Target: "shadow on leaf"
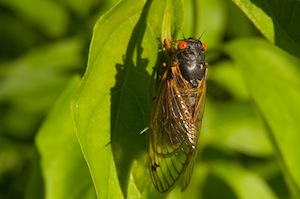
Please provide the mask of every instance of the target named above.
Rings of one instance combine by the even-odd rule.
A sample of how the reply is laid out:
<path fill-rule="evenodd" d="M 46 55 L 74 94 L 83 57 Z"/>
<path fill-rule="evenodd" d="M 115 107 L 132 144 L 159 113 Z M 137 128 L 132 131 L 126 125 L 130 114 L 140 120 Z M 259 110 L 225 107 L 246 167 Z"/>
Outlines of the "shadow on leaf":
<path fill-rule="evenodd" d="M 146 70 L 150 60 L 141 57 L 143 51 L 142 44 L 142 40 L 145 33 L 148 12 L 152 1 L 147 1 L 145 4 L 140 17 L 132 32 L 124 59 L 124 64 L 116 64 L 117 73 L 115 77 L 116 79 L 116 84 L 111 90 L 111 144 L 116 165 L 119 181 L 124 198 L 127 198 L 130 174 L 135 160 L 141 162 L 142 172 L 149 168 L 145 167 L 146 163 L 147 141 L 145 134 L 141 135 L 138 133 L 148 125 L 150 116 L 150 109 L 148 100 L 149 91 L 148 87 L 150 79 L 150 76 Z M 140 191 L 148 184 L 150 177 L 144 175 L 139 177 L 138 181 L 143 180 L 144 183 L 135 183 Z M 136 170 L 132 172 L 134 177 Z"/>

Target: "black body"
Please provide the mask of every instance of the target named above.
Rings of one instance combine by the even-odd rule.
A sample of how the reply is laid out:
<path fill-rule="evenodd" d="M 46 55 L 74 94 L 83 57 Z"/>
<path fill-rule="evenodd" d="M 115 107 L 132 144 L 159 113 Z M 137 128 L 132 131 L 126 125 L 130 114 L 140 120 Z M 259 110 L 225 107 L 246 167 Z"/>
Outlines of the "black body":
<path fill-rule="evenodd" d="M 206 63 L 205 59 L 204 52 L 205 51 L 202 45 L 201 41 L 193 38 L 189 38 L 184 40 L 188 44 L 187 48 L 186 48 L 182 50 L 178 50 L 176 54 L 175 53 L 173 59 L 179 63 L 179 65 L 180 71 L 183 77 L 193 85 L 193 87 L 197 87 L 198 83 L 197 82 L 203 78 L 205 74 L 206 67 Z"/>

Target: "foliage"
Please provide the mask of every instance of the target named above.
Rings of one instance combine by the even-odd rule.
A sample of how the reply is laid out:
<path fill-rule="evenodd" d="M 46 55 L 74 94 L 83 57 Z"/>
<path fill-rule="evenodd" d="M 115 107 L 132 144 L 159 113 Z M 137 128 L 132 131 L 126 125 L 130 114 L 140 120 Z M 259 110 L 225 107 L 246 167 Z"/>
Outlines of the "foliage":
<path fill-rule="evenodd" d="M 300 140 L 300 109 L 298 105 L 300 98 L 299 86 L 300 28 L 298 24 L 300 4 L 297 0 L 271 2 L 270 0 L 200 0 L 159 0 L 145 1 L 139 0 L 101 1 L 42 1 L 28 0 L 20 2 L 15 0 L 5 0 L 0 2 L 1 24 L 1 39 L 0 90 L 0 198 L 56 198 L 186 198 L 300 198 L 300 172 L 298 168 L 300 161 L 297 145 Z M 159 194 L 154 188 L 149 177 L 147 151 L 147 132 L 140 134 L 143 129 L 148 126 L 155 83 L 151 69 L 162 62 L 161 46 L 157 39 L 172 38 L 182 38 L 182 36 L 200 38 L 208 47 L 206 55 L 209 66 L 207 81 L 207 100 L 199 143 L 199 153 L 191 182 L 186 191 L 182 193 L 176 188 L 168 194 Z M 88 52 L 87 47 L 92 37 Z"/>

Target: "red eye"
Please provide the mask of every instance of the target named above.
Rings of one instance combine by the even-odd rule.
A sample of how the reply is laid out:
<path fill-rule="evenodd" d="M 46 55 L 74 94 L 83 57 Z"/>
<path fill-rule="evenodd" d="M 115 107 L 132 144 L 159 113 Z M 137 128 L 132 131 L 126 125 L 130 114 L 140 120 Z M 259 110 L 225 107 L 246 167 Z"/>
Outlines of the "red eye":
<path fill-rule="evenodd" d="M 207 45 L 204 43 L 202 43 L 202 46 L 205 52 L 207 49 Z"/>
<path fill-rule="evenodd" d="M 185 49 L 185 47 L 186 49 L 188 45 L 187 42 L 183 41 L 182 41 L 178 44 L 178 49 L 181 50 Z"/>

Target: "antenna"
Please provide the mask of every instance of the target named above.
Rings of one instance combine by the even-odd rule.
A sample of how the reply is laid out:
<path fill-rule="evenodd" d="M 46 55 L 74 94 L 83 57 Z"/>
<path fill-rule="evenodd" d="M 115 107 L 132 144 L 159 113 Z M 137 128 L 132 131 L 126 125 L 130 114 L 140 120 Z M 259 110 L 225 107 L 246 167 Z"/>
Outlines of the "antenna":
<path fill-rule="evenodd" d="M 201 34 L 199 38 L 197 39 L 200 40 L 201 38 L 208 29 L 207 27 Z"/>

